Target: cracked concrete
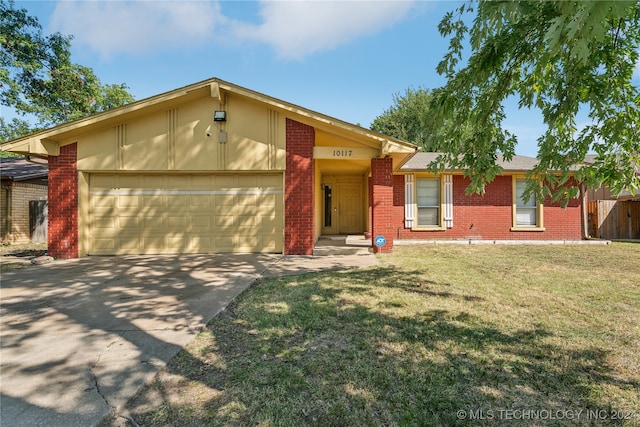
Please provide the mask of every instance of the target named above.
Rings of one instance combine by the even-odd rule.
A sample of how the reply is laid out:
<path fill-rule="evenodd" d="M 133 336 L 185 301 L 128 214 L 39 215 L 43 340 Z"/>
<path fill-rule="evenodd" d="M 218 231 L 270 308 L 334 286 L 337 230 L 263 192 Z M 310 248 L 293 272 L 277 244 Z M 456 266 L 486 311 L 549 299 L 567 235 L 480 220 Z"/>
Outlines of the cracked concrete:
<path fill-rule="evenodd" d="M 94 372 L 93 369 L 97 366 L 100 361 L 101 355 L 99 355 L 95 363 L 91 365 L 88 371 L 91 376 L 93 380 L 95 389 L 100 396 L 103 400 L 105 404 L 110 408 L 110 412 L 117 410 L 114 406 L 110 404 L 105 395 L 101 392 L 99 383 L 98 378 Z M 85 389 L 84 391 L 89 391 L 89 389 Z M 111 346 L 110 343 L 107 348 Z"/>
<path fill-rule="evenodd" d="M 3 427 L 20 426 L 96 426 L 105 418 L 120 411 L 142 386 L 152 380 L 159 370 L 216 315 L 257 278 L 331 269 L 343 269 L 372 266 L 378 262 L 374 256 L 312 257 L 286 257 L 266 254 L 242 255 L 206 255 L 96 257 L 63 261 L 2 273 L 0 293 L 0 423 Z"/>

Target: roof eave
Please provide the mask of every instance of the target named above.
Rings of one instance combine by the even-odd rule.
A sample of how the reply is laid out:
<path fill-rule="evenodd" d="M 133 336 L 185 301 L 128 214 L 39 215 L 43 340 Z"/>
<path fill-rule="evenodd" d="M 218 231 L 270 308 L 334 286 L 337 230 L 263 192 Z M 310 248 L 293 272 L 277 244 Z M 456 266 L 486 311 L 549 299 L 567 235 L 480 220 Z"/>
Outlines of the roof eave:
<path fill-rule="evenodd" d="M 83 128 L 128 114 L 133 114 L 147 108 L 171 101 L 178 98 L 191 95 L 196 96 L 211 96 L 222 104 L 225 100 L 225 90 L 269 105 L 273 108 L 290 114 L 316 127 L 323 127 L 327 129 L 333 129 L 337 128 L 359 136 L 377 141 L 386 153 L 398 153 L 411 154 L 416 152 L 418 147 L 413 144 L 352 124 L 340 120 L 233 84 L 217 78 L 213 78 L 157 95 L 100 113 L 25 136 L 2 144 L 2 150 L 8 151 L 19 154 L 43 158 L 60 155 L 60 136 L 66 134 L 70 135 Z"/>

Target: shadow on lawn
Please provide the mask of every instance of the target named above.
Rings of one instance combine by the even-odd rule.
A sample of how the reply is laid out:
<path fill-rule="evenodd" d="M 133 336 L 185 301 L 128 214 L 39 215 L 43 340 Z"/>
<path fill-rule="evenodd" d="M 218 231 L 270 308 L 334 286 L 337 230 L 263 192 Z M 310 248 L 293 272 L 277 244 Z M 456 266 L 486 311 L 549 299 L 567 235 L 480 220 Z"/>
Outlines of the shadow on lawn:
<path fill-rule="evenodd" d="M 587 418 L 586 411 L 611 411 L 593 398 L 594 386 L 609 385 L 622 388 L 639 388 L 640 384 L 619 379 L 606 364 L 607 350 L 594 348 L 571 349 L 548 343 L 553 334 L 538 323 L 509 334 L 465 312 L 437 309 L 439 299 L 457 299 L 468 302 L 483 301 L 481 297 L 465 294 L 451 284 L 431 282 L 422 278 L 422 272 L 377 268 L 342 273 L 339 286 L 332 280 L 337 273 L 323 273 L 259 282 L 252 291 L 243 295 L 209 325 L 212 341 L 196 355 L 183 350 L 169 365 L 168 372 L 180 376 L 201 397 L 177 399 L 176 383 L 158 381 L 130 403 L 135 419 L 145 425 L 341 425 L 532 425 L 619 425 L 616 420 Z M 383 288 L 392 288 L 405 298 L 433 298 L 433 307 L 417 316 L 387 313 L 385 309 L 402 309 L 402 302 L 367 305 L 354 302 L 361 293 L 376 299 Z M 149 405 L 150 388 L 161 395 L 162 405 Z M 535 411 L 540 419 L 523 418 L 522 413 L 508 410 Z"/>

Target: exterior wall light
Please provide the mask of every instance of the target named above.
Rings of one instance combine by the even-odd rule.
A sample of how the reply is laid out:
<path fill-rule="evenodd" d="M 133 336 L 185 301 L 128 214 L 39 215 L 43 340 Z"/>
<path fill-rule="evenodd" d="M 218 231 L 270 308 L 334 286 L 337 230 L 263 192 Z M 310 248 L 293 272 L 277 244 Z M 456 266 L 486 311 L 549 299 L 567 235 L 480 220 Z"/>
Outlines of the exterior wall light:
<path fill-rule="evenodd" d="M 214 121 L 218 122 L 222 122 L 226 121 L 226 111 L 215 111 L 214 114 Z"/>

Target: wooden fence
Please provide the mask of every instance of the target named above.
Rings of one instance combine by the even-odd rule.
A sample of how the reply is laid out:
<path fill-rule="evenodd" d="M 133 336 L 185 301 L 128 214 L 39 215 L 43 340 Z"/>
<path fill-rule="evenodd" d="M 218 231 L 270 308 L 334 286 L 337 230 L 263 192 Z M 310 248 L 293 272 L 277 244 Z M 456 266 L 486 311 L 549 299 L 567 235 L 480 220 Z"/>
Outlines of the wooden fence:
<path fill-rule="evenodd" d="M 591 236 L 603 239 L 640 239 L 640 201 L 596 200 L 588 203 L 589 221 L 589 231 Z"/>

